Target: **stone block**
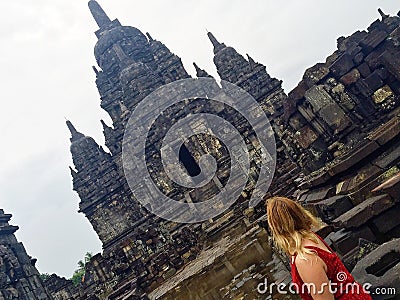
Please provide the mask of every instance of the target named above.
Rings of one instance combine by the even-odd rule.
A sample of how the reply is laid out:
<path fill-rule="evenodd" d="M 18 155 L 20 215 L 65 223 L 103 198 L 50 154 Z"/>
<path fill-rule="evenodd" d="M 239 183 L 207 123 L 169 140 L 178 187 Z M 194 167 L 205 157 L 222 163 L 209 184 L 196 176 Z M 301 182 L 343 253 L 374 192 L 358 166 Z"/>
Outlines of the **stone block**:
<path fill-rule="evenodd" d="M 396 77 L 397 80 L 400 81 L 400 52 L 392 53 L 386 50 L 380 57 L 380 61 L 391 74 Z"/>
<path fill-rule="evenodd" d="M 300 130 L 301 128 L 307 124 L 307 122 L 305 118 L 298 112 L 296 112 L 290 117 L 289 122 L 290 126 L 294 129 L 296 130 Z"/>
<path fill-rule="evenodd" d="M 318 137 L 318 135 L 312 130 L 310 126 L 307 125 L 303 127 L 295 133 L 295 137 L 298 143 L 305 149 L 309 147 Z"/>
<path fill-rule="evenodd" d="M 361 52 L 359 53 L 358 53 L 354 56 L 353 60 L 356 65 L 357 65 L 361 64 L 364 58 L 364 54 Z"/>
<path fill-rule="evenodd" d="M 386 169 L 386 168 L 391 166 L 400 161 L 400 154 L 399 156 L 400 150 L 400 144 L 396 146 L 387 151 L 381 155 L 375 160 L 372 163 L 382 169 Z"/>
<path fill-rule="evenodd" d="M 367 78 L 363 79 L 364 83 L 367 85 L 370 90 L 374 91 L 383 86 L 383 82 L 377 71 L 372 72 Z"/>
<path fill-rule="evenodd" d="M 391 88 L 393 92 L 394 91 L 395 94 L 400 95 L 400 82 L 396 80 L 390 82 L 388 82 L 388 84 Z"/>
<path fill-rule="evenodd" d="M 357 172 L 356 176 L 352 177 L 353 178 L 348 179 L 349 183 L 346 192 L 354 192 L 366 185 L 368 183 L 382 173 L 382 170 L 378 167 L 374 165 L 368 163 Z"/>
<path fill-rule="evenodd" d="M 355 85 L 358 91 L 362 96 L 366 97 L 370 97 L 373 93 L 374 91 L 370 89 L 368 85 L 366 84 L 364 80 L 358 80 Z"/>
<path fill-rule="evenodd" d="M 372 284 L 372 288 L 381 287 L 387 287 L 394 288 L 398 291 L 400 291 L 400 239 L 397 238 L 390 241 L 379 246 L 359 261 L 354 268 L 352 272 L 355 279 L 359 282 L 368 283 Z"/>
<path fill-rule="evenodd" d="M 373 29 L 362 41 L 361 39 L 360 44 L 364 51 L 369 52 L 376 48 L 379 45 L 388 37 L 388 33 L 385 32 L 377 29 Z"/>
<path fill-rule="evenodd" d="M 319 215 L 323 221 L 328 223 L 353 208 L 353 205 L 347 195 L 341 195 L 339 196 L 335 196 L 321 201 L 314 204 Z"/>
<path fill-rule="evenodd" d="M 332 167 L 328 171 L 331 176 L 333 176 L 342 172 L 348 169 L 352 166 L 359 162 L 380 147 L 379 146 L 375 141 L 370 141 L 365 144 L 356 148 L 350 155 Z"/>
<path fill-rule="evenodd" d="M 307 85 L 310 87 L 319 82 L 323 79 L 329 74 L 329 70 L 326 66 L 326 65 L 322 63 L 319 63 L 307 69 L 304 74 L 303 78 Z"/>
<path fill-rule="evenodd" d="M 344 229 L 332 233 L 327 236 L 326 239 L 331 246 L 338 254 L 342 256 L 348 253 L 357 247 L 358 247 L 359 239 L 362 238 L 371 241 L 375 241 L 376 237 L 368 226 L 363 226 L 353 231 L 347 231 Z"/>
<path fill-rule="evenodd" d="M 370 69 L 367 63 L 363 62 L 365 63 L 363 63 L 357 67 L 358 70 L 361 76 L 365 78 L 369 76 L 371 73 Z"/>
<path fill-rule="evenodd" d="M 312 87 L 305 92 L 305 98 L 309 101 L 313 108 L 314 112 L 317 112 L 321 110 L 321 109 L 334 102 L 332 98 L 324 88 L 322 85 L 318 85 Z"/>
<path fill-rule="evenodd" d="M 304 81 L 300 81 L 300 83 L 291 91 L 290 91 L 288 95 L 291 100 L 297 101 L 303 98 L 307 89 L 309 88 Z"/>
<path fill-rule="evenodd" d="M 330 66 L 330 69 L 332 73 L 335 77 L 339 78 L 348 72 L 354 67 L 354 63 L 350 54 L 344 53 Z"/>
<path fill-rule="evenodd" d="M 312 177 L 310 180 L 302 182 L 299 186 L 301 188 L 308 188 L 326 183 L 331 178 L 330 174 L 327 173 L 329 172 L 322 172 Z"/>
<path fill-rule="evenodd" d="M 350 55 L 355 58 L 356 55 L 360 54 L 360 52 L 362 49 L 363 48 L 359 46 L 355 43 L 349 47 L 348 48 L 346 51 L 346 53 Z"/>
<path fill-rule="evenodd" d="M 318 113 L 321 118 L 337 133 L 342 131 L 351 125 L 351 121 L 344 111 L 343 110 L 336 102 L 329 104 L 322 108 Z"/>
<path fill-rule="evenodd" d="M 400 202 L 400 173 L 398 173 L 391 178 L 387 180 L 380 185 L 371 192 L 377 192 L 389 194 L 395 201 L 396 202 Z"/>
<path fill-rule="evenodd" d="M 375 91 L 372 97 L 375 103 L 379 104 L 383 102 L 384 102 L 390 98 L 393 97 L 393 92 L 389 86 L 387 85 L 384 86 Z"/>
<path fill-rule="evenodd" d="M 324 226 L 314 232 L 317 234 L 321 237 L 325 239 L 329 234 L 333 232 L 334 229 L 333 226 L 329 225 L 324 225 Z"/>
<path fill-rule="evenodd" d="M 333 187 L 325 187 L 323 188 L 318 190 L 314 192 L 308 193 L 308 195 L 306 199 L 307 202 L 312 203 L 318 202 L 322 200 L 323 199 L 333 196 L 335 193 L 335 188 Z"/>
<path fill-rule="evenodd" d="M 356 228 L 361 226 L 373 217 L 378 215 L 385 211 L 394 205 L 394 201 L 389 195 L 386 194 L 382 195 L 369 198 L 360 204 L 354 207 L 339 217 L 333 220 L 333 224 L 338 227 L 345 228 Z"/>
<path fill-rule="evenodd" d="M 386 49 L 382 47 L 381 49 L 378 49 L 372 52 L 366 56 L 364 60 L 368 65 L 371 70 L 372 71 L 376 69 L 382 64 L 381 60 L 381 56 L 384 52 L 385 50 Z"/>
<path fill-rule="evenodd" d="M 325 240 L 330 247 L 335 248 L 336 251 L 337 249 L 334 245 L 338 242 L 344 239 L 351 234 L 350 233 L 350 232 L 345 229 L 339 229 L 341 230 L 331 232 L 326 236 Z"/>
<path fill-rule="evenodd" d="M 372 222 L 380 234 L 385 234 L 394 228 L 400 225 L 400 204 L 397 204 L 397 205 L 378 216 L 372 219 Z"/>
<path fill-rule="evenodd" d="M 347 189 L 348 191 L 349 180 L 345 180 L 340 182 L 336 185 L 336 193 L 337 195 L 346 193 Z"/>
<path fill-rule="evenodd" d="M 342 82 L 345 86 L 353 84 L 359 80 L 361 76 L 360 73 L 356 67 L 349 72 L 344 75 L 340 78 L 340 82 Z"/>
<path fill-rule="evenodd" d="M 383 145 L 397 136 L 400 132 L 400 120 L 398 117 L 394 117 L 384 124 L 376 129 L 370 134 L 368 135 L 368 139 L 369 139 L 376 142 L 380 145 Z"/>
<path fill-rule="evenodd" d="M 390 40 L 397 46 L 399 46 L 400 44 L 400 27 L 398 27 L 390 33 L 389 40 Z"/>
<path fill-rule="evenodd" d="M 386 81 L 387 80 L 389 76 L 389 72 L 384 67 L 380 67 L 380 68 L 374 71 L 383 81 Z"/>

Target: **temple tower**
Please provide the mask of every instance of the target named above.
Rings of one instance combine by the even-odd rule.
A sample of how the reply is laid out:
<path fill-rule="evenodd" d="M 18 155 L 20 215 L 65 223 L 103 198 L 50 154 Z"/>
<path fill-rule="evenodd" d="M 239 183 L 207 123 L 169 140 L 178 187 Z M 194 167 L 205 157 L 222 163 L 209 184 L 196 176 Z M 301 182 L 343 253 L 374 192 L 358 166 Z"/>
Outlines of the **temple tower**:
<path fill-rule="evenodd" d="M 0 211 L 0 299 L 41 300 L 48 300 L 53 299 L 49 293 L 46 290 L 40 278 L 39 273 L 35 266 L 36 260 L 28 255 L 22 243 L 18 242 L 14 234 L 18 230 L 18 226 L 9 225 L 8 223 L 12 216 L 11 214 L 5 214 L 1 208 Z"/>

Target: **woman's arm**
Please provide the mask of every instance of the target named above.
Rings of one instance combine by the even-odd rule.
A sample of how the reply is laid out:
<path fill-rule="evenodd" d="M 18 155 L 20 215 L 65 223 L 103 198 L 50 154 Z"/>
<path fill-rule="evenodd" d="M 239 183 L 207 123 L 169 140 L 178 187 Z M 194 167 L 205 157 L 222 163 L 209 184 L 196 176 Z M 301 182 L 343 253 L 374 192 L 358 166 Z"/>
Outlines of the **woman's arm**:
<path fill-rule="evenodd" d="M 305 292 L 309 292 L 314 300 L 334 300 L 334 296 L 330 291 L 330 283 L 326 273 L 327 266 L 320 257 L 316 255 L 310 254 L 305 254 L 306 260 L 296 257 L 295 264 L 298 272 L 300 276 L 304 283 L 304 287 L 298 287 L 301 289 L 303 288 Z"/>

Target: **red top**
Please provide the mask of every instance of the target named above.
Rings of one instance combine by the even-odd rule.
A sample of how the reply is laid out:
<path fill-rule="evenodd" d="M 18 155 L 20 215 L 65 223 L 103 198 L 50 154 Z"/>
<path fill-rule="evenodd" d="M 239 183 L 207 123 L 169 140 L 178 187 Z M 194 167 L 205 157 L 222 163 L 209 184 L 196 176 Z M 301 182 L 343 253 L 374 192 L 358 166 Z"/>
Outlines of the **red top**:
<path fill-rule="evenodd" d="M 334 295 L 335 299 L 340 300 L 372 300 L 371 296 L 365 292 L 360 284 L 355 281 L 353 277 L 343 264 L 339 258 L 326 243 L 322 238 L 316 235 L 330 251 L 330 252 L 314 246 L 304 246 L 307 248 L 314 250 L 317 255 L 323 260 L 327 267 L 326 273 L 330 283 L 330 287 L 331 291 Z M 302 280 L 297 270 L 295 263 L 296 254 L 291 259 L 291 272 L 293 285 L 303 300 L 311 300 L 313 299 L 311 295 L 308 291 L 307 287 Z M 316 291 L 319 291 L 320 287 L 315 287 Z"/>

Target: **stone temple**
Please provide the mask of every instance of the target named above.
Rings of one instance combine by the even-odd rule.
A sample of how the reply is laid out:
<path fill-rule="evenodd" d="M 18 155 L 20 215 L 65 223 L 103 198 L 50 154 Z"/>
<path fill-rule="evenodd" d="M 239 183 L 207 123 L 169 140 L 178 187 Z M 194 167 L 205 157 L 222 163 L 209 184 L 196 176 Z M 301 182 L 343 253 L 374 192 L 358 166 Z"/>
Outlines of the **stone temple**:
<path fill-rule="evenodd" d="M 165 220 L 154 215 L 134 196 L 124 174 L 122 155 L 124 131 L 130 116 L 141 101 L 159 87 L 178 80 L 190 78 L 180 59 L 161 42 L 133 27 L 122 25 L 117 19 L 111 20 L 96 1 L 90 0 L 89 9 L 99 28 L 95 33 L 98 39 L 94 51 L 98 67 L 93 67 L 102 107 L 111 116 L 112 124 L 102 122 L 107 150 L 102 147 L 92 138 L 78 131 L 69 120 L 67 125 L 71 133 L 71 151 L 74 165 L 71 169 L 73 188 L 80 196 L 79 211 L 87 217 L 103 244 L 103 253 L 96 254 L 86 266 L 86 273 L 81 284 L 75 286 L 69 280 L 53 275 L 42 283 L 32 262 L 16 241 L 6 223 L 0 231 L 0 299 L 222 299 L 265 299 L 268 295 L 257 291 L 258 284 L 266 278 L 279 282 L 290 281 L 286 260 L 270 245 L 263 204 L 250 209 L 248 203 L 259 174 L 257 142 L 253 131 L 244 120 L 232 117 L 232 112 L 225 106 L 217 112 L 232 122 L 242 135 L 251 154 L 249 177 L 245 188 L 232 207 L 223 214 L 202 223 L 183 224 Z M 400 294 L 400 202 L 400 16 L 388 16 L 379 9 L 380 17 L 365 30 L 357 31 L 350 36 L 338 38 L 336 51 L 323 62 L 307 69 L 297 87 L 287 94 L 282 89 L 282 81 L 269 75 L 264 65 L 240 54 L 232 47 L 221 42 L 209 31 L 208 36 L 213 46 L 214 60 L 220 79 L 235 84 L 254 97 L 270 120 L 276 142 L 276 171 L 267 195 L 283 195 L 294 198 L 321 218 L 326 226 L 319 232 L 334 249 L 359 281 L 372 283 L 373 287 L 392 287 Z M 229 177 L 230 162 L 229 153 L 219 141 L 207 135 L 193 136 L 182 146 L 179 158 L 183 166 L 191 176 L 196 174 L 198 158 L 204 154 L 211 154 L 216 160 L 218 169 L 214 180 L 202 188 L 184 189 L 170 182 L 160 162 L 160 142 L 172 124 L 186 112 L 216 110 L 210 99 L 188 99 L 164 114 L 152 127 L 146 146 L 146 156 L 151 179 L 164 194 L 178 201 L 197 202 L 219 193 Z M 194 63 L 197 77 L 213 78 Z M 131 141 L 141 137 L 130 136 Z"/>

